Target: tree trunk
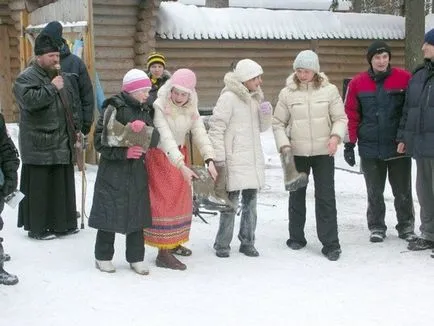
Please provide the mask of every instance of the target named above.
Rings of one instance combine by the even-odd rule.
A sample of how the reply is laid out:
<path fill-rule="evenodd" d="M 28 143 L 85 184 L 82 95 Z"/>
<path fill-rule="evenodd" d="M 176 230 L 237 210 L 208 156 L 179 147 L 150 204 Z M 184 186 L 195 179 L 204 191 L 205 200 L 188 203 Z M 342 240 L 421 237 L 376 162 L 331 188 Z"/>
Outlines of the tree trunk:
<path fill-rule="evenodd" d="M 424 1 L 413 1 L 405 0 L 405 12 L 406 16 L 405 23 L 405 65 L 408 70 L 412 71 L 418 64 L 422 62 L 423 56 L 421 51 L 421 47 L 423 43 L 424 36 L 425 20 Z"/>
<path fill-rule="evenodd" d="M 229 0 L 206 0 L 206 7 L 221 8 L 225 8 L 229 7 Z"/>
<path fill-rule="evenodd" d="M 352 0 L 353 12 L 360 13 L 362 12 L 362 0 Z"/>

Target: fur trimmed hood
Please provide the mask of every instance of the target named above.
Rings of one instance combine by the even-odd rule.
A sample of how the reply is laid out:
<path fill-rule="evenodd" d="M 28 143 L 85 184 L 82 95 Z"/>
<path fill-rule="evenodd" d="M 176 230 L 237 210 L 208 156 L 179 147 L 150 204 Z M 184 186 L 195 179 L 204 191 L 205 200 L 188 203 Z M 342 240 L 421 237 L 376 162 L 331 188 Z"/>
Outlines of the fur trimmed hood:
<path fill-rule="evenodd" d="M 158 91 L 157 95 L 158 95 L 156 103 L 163 111 L 166 114 L 171 113 L 166 111 L 171 107 L 177 106 L 170 100 L 171 94 L 172 84 L 170 78 Z M 198 99 L 196 91 L 191 92 L 188 100 L 186 104 L 184 104 L 182 108 L 183 108 L 182 112 L 193 114 L 197 111 L 198 103 Z"/>
<path fill-rule="evenodd" d="M 297 85 L 294 81 L 295 72 L 294 71 L 286 80 L 286 87 L 288 87 L 291 91 L 298 90 Z M 328 77 L 322 72 L 320 72 L 319 75 L 323 80 L 322 80 L 320 88 L 321 87 L 325 87 L 329 85 L 330 83 Z M 307 89 L 307 88 L 306 84 L 301 84 L 300 87 L 300 89 Z M 310 82 L 309 81 L 308 85 L 312 85 L 314 83 Z"/>
<path fill-rule="evenodd" d="M 225 86 L 221 92 L 221 94 L 230 91 L 237 95 L 243 102 L 248 103 L 251 98 L 252 98 L 259 102 L 263 102 L 264 96 L 260 86 L 257 91 L 251 93 L 242 83 L 238 81 L 236 77 L 234 72 L 229 72 L 225 74 L 224 79 Z"/>

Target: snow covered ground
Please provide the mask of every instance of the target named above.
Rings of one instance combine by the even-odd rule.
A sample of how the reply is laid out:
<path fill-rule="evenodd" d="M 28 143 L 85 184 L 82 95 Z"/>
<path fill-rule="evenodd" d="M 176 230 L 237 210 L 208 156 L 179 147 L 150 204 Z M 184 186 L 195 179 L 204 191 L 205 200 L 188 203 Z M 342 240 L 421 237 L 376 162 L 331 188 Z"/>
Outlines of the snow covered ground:
<path fill-rule="evenodd" d="M 156 249 L 146 247 L 146 258 L 151 264 L 150 276 L 140 276 L 133 273 L 124 259 L 125 237 L 117 234 L 114 262 L 118 271 L 113 274 L 104 274 L 95 269 L 93 254 L 95 230 L 87 227 L 79 233 L 70 237 L 46 242 L 29 239 L 24 231 L 16 227 L 17 211 L 7 207 L 3 213 L 5 227 L 1 234 L 5 239 L 4 246 L 13 259 L 5 265 L 8 271 L 19 275 L 20 282 L 13 287 L 0 286 L 0 326 L 99 325 L 109 326 L 162 325 L 238 325 L 410 325 L 431 322 L 434 287 L 434 262 L 429 251 L 408 252 L 404 241 L 398 238 L 394 227 L 396 223 L 390 186 L 386 188 L 387 224 L 389 229 L 384 243 L 373 244 L 368 241 L 368 232 L 365 219 L 366 200 L 363 176 L 336 169 L 336 191 L 340 237 L 343 254 L 338 262 L 330 262 L 320 253 L 321 245 L 317 239 L 315 226 L 313 188 L 311 184 L 308 189 L 307 247 L 299 251 L 292 251 L 285 244 L 287 237 L 287 205 L 288 195 L 283 189 L 282 176 L 271 130 L 262 136 L 267 160 L 266 188 L 260 193 L 258 207 L 257 247 L 261 255 L 257 258 L 249 258 L 238 252 L 238 239 L 234 239 L 230 258 L 220 259 L 215 256 L 212 246 L 218 223 L 218 217 L 208 217 L 209 225 L 194 217 L 189 247 L 193 250 L 193 256 L 182 259 L 189 268 L 183 272 L 157 268 L 155 264 Z M 88 166 L 87 177 L 86 212 L 90 213 L 96 170 L 96 166 Z M 77 203 L 81 202 L 81 175 L 76 171 Z M 336 166 L 347 168 L 340 152 L 336 160 Z M 9 129 L 15 140 L 18 132 L 16 125 L 11 124 Z M 415 195 L 416 220 L 419 227 L 419 209 Z"/>

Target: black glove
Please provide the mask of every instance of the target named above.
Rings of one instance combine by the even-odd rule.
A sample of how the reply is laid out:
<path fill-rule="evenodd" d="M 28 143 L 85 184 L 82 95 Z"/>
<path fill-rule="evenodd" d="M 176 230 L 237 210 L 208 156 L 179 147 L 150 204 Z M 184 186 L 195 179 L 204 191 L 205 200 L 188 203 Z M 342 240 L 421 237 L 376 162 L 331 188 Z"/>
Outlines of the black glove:
<path fill-rule="evenodd" d="M 17 189 L 17 180 L 11 179 L 5 179 L 5 181 L 3 186 L 1 189 L 1 194 L 2 194 L 4 198 L 13 192 Z"/>
<path fill-rule="evenodd" d="M 344 158 L 348 165 L 352 166 L 351 167 L 355 165 L 355 155 L 354 150 L 355 144 L 353 143 L 345 143 L 344 148 Z"/>

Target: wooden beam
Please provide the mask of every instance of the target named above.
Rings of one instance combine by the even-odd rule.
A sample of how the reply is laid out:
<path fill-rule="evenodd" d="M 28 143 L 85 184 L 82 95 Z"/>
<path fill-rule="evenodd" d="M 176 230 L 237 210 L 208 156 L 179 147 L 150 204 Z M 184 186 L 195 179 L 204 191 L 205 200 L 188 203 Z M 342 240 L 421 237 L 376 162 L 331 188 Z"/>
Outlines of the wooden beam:
<path fill-rule="evenodd" d="M 9 40 L 8 31 L 8 27 L 5 25 L 0 26 L 0 107 L 7 121 L 11 121 L 13 117 L 13 107 L 12 88 L 11 86 L 12 82 L 11 78 L 10 61 Z"/>
<path fill-rule="evenodd" d="M 24 70 L 27 64 L 29 58 L 31 57 L 32 53 L 32 48 L 25 35 L 25 29 L 27 25 L 28 27 L 29 16 L 27 11 L 26 10 L 22 10 L 20 14 L 20 49 L 19 53 L 20 59 L 20 66 L 21 70 Z"/>

